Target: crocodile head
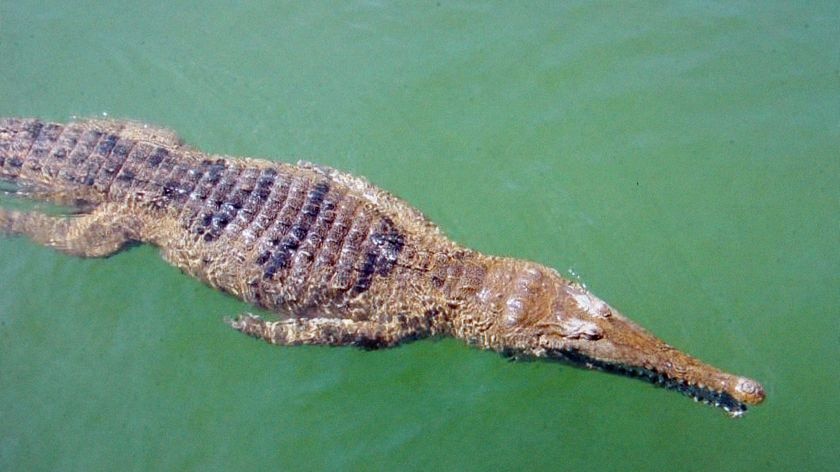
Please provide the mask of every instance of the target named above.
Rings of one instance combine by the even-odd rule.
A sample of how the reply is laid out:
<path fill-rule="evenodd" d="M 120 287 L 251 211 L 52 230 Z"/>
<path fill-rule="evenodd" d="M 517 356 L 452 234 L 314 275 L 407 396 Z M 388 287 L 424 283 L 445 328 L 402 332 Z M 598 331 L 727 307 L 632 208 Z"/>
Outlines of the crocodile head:
<path fill-rule="evenodd" d="M 480 301 L 493 316 L 484 335 L 472 339 L 489 347 L 519 356 L 543 357 L 568 361 L 583 366 L 642 379 L 723 409 L 733 418 L 746 413 L 747 405 L 759 404 L 765 397 L 764 388 L 754 380 L 725 372 L 702 362 L 667 344 L 636 324 L 576 283 L 562 278 L 553 270 L 535 264 L 507 260 L 489 272 L 486 286 L 478 295 Z"/>

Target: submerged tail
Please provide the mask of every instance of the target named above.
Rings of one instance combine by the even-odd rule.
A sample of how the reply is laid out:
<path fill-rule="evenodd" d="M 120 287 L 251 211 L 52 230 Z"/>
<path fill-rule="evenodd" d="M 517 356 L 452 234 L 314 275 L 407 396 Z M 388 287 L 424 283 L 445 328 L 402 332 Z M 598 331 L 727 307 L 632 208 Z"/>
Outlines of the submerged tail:
<path fill-rule="evenodd" d="M 47 199 L 60 202 L 85 201 L 91 203 L 98 203 L 104 200 L 112 184 L 143 133 L 145 138 L 176 145 L 175 141 L 156 136 L 152 130 L 134 130 L 132 122 L 102 121 L 88 121 L 76 122 L 65 125 L 45 122 L 35 119 L 1 118 L 0 123 L 0 181 L 13 182 L 24 188 L 31 187 L 33 191 Z"/>
<path fill-rule="evenodd" d="M 35 140 L 40 134 L 44 124 L 34 119 L 2 118 L 0 122 L 0 180 L 13 182 L 17 180 L 21 172 L 23 165 L 31 151 Z"/>

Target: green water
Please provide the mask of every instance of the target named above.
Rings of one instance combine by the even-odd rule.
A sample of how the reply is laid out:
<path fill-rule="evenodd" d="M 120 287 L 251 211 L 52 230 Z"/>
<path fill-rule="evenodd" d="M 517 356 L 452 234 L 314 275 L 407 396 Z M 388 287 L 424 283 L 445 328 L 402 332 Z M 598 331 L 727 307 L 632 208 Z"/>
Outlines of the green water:
<path fill-rule="evenodd" d="M 389 2 L 337 2 L 331 6 L 272 2 L 200 2 L 163 7 L 131 2 L 0 2 L 0 115 L 37 116 L 62 122 L 77 116 L 129 117 L 174 128 L 190 143 L 206 151 L 286 160 L 307 159 L 363 175 L 422 209 L 454 239 L 482 251 L 527 258 L 579 275 L 593 291 L 671 343 L 723 368 L 764 381 L 769 400 L 738 422 L 681 396 L 632 380 L 545 362 L 512 362 L 448 339 L 419 341 L 393 350 L 366 352 L 348 348 L 277 348 L 253 341 L 224 326 L 221 319 L 249 308 L 171 269 L 147 246 L 103 260 L 78 260 L 18 239 L 0 239 L 0 470 L 356 469 L 477 470 L 832 470 L 840 460 L 840 368 L 840 184 L 840 7 L 837 2 L 546 2 L 538 4 L 429 1 L 393 5 Z"/>

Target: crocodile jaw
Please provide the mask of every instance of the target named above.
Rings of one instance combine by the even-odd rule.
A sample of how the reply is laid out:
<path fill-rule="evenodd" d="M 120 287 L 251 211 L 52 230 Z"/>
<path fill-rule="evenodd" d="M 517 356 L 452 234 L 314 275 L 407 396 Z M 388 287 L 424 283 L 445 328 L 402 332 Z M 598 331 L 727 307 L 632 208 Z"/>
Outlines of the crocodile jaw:
<path fill-rule="evenodd" d="M 732 417 L 740 417 L 746 412 L 747 406 L 761 403 L 765 397 L 763 386 L 754 380 L 722 371 L 674 348 L 639 326 L 581 287 L 571 283 L 565 289 L 574 306 L 563 311 L 556 319 L 563 328 L 559 330 L 544 325 L 539 335 L 534 354 L 541 356 L 569 361 L 587 367 L 641 379 L 663 387 L 674 390 L 700 401 L 723 409 Z"/>

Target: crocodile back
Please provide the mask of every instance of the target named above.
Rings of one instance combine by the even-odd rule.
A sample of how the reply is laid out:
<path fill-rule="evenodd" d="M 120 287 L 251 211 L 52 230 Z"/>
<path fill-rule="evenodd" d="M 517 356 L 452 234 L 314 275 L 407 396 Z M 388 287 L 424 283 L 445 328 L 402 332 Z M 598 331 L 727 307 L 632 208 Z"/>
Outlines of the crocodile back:
<path fill-rule="evenodd" d="M 207 159 L 186 174 L 194 174 L 184 187 L 174 187 L 181 200 L 177 215 L 172 220 L 177 228 L 159 231 L 158 242 L 169 260 L 212 285 L 235 294 L 249 302 L 276 312 L 291 312 L 298 315 L 317 309 L 321 317 L 335 307 L 335 316 L 346 316 L 352 300 L 366 297 L 373 284 L 393 286 L 398 275 L 394 269 L 406 243 L 406 235 L 393 222 L 343 186 L 316 172 L 282 164 L 255 166 L 253 161 Z"/>
<path fill-rule="evenodd" d="M 324 167 L 212 156 L 187 147 L 168 131 L 131 122 L 115 121 L 83 121 L 62 125 L 31 119 L 0 119 L 0 179 L 35 189 L 33 196 L 66 204 L 115 202 L 122 212 L 130 212 L 135 237 L 160 247 L 166 260 L 210 284 L 266 309 L 293 314 L 361 318 L 380 311 L 417 313 L 476 292 L 484 275 L 476 254 L 454 245 L 417 210 L 363 180 Z M 374 304 L 384 310 L 370 310 Z"/>

